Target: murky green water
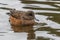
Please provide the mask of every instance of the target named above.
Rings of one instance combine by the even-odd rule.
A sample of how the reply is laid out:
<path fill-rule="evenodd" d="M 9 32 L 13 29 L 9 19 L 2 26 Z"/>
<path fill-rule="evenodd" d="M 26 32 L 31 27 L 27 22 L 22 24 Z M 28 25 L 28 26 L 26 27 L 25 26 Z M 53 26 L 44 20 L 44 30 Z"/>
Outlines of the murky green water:
<path fill-rule="evenodd" d="M 50 2 L 45 0 L 39 1 L 41 0 L 5 0 L 7 1 L 1 0 L 0 5 L 0 36 L 1 40 L 6 40 L 4 39 L 9 40 L 60 40 L 60 2 Z M 9 12 L 9 10 L 14 9 L 14 8 L 18 10 L 24 10 L 25 11 L 30 10 L 34 11 L 35 15 L 36 18 L 40 20 L 39 21 L 35 21 L 39 24 L 32 26 L 34 27 L 27 26 L 28 28 L 25 27 L 21 28 L 20 32 L 21 31 L 22 32 L 17 33 L 13 32 L 15 30 L 12 30 L 11 26 L 8 20 L 9 20 L 9 16 L 5 13 Z M 30 29 L 29 30 L 29 28 L 30 28 Z"/>

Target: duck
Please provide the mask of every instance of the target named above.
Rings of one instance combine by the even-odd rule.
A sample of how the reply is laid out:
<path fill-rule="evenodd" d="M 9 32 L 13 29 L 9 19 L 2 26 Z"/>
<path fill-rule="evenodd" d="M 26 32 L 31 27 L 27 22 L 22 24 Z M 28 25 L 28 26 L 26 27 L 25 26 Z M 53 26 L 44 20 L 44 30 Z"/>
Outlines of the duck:
<path fill-rule="evenodd" d="M 35 18 L 35 15 L 33 11 L 19 11 L 15 9 L 12 10 L 9 10 L 11 11 L 7 13 L 9 16 L 9 22 L 11 26 L 12 30 L 12 31 L 17 32 L 27 32 L 29 37 L 28 38 L 30 37 L 31 39 L 30 35 L 33 34 L 32 37 L 33 35 L 33 39 L 35 34 L 34 34 L 34 31 L 33 26 L 34 26 L 36 22 L 34 21 L 37 20 L 37 21 L 39 20 Z M 31 31 L 32 31 L 32 32 L 31 33 Z"/>
<path fill-rule="evenodd" d="M 9 21 L 12 26 L 25 26 L 30 25 L 34 25 L 35 23 L 34 19 L 36 19 L 35 16 L 34 12 L 32 11 L 26 11 L 28 12 L 24 11 L 19 11 L 15 9 L 12 10 L 11 9 L 9 13 L 7 13 L 10 17 L 9 16 Z"/>

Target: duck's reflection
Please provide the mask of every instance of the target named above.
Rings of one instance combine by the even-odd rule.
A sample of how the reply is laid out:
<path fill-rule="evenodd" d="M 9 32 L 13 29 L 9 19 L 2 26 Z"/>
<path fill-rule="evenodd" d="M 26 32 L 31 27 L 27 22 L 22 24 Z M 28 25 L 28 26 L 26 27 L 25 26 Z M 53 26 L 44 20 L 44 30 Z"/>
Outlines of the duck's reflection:
<path fill-rule="evenodd" d="M 28 32 L 27 37 L 28 35 L 27 40 L 35 39 L 35 33 L 34 35 L 33 25 L 29 26 L 14 26 L 10 27 L 12 28 L 14 32 L 27 32 L 27 34 Z"/>

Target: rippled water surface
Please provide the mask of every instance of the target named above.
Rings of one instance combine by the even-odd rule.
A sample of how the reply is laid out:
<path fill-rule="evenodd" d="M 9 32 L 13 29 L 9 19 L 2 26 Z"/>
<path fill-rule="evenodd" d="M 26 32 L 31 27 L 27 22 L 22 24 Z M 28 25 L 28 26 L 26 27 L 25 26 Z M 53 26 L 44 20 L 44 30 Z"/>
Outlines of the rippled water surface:
<path fill-rule="evenodd" d="M 0 0 L 0 40 L 60 40 L 60 2 L 54 2 L 46 0 L 40 0 L 42 1 L 38 0 L 29 0 L 31 1 L 27 0 Z M 35 21 L 39 24 L 32 26 L 34 27 L 30 27 L 28 26 L 31 30 L 30 32 L 29 29 L 26 29 L 28 32 L 25 31 L 25 29 L 24 27 L 23 32 L 18 32 L 20 33 L 14 32 L 11 28 L 11 26 L 8 20 L 9 20 L 9 17 L 6 13 L 10 11 L 10 9 L 14 9 L 23 11 L 27 11 L 30 10 L 34 11 L 35 15 L 36 18 L 40 20 L 39 21 Z"/>

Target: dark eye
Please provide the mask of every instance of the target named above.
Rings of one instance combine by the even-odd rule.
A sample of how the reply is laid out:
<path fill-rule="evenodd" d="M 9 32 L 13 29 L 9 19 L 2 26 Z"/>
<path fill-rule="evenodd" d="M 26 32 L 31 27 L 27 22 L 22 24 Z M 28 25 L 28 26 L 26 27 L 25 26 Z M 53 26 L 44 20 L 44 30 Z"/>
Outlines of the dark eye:
<path fill-rule="evenodd" d="M 31 13 L 27 14 L 30 16 L 33 16 L 33 14 Z"/>

